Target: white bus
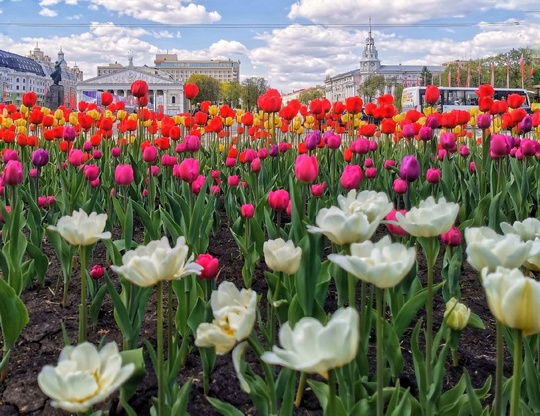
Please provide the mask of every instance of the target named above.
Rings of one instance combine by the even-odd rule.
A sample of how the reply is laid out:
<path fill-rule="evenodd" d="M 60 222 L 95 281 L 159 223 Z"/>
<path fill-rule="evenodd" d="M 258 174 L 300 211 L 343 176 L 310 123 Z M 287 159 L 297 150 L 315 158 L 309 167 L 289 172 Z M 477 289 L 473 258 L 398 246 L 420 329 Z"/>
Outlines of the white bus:
<path fill-rule="evenodd" d="M 477 88 L 471 87 L 438 87 L 440 94 L 440 98 L 437 104 L 438 112 L 447 112 L 455 109 L 468 110 L 474 107 L 478 106 L 478 97 L 476 93 Z M 426 104 L 424 99 L 426 87 L 408 87 L 403 89 L 401 103 L 403 112 L 414 109 L 422 112 Z M 501 100 L 506 99 L 508 95 L 516 93 L 526 97 L 522 106 L 529 114 L 531 111 L 530 100 L 528 95 L 528 91 L 524 89 L 500 88 L 494 88 L 494 92 L 493 100 Z"/>

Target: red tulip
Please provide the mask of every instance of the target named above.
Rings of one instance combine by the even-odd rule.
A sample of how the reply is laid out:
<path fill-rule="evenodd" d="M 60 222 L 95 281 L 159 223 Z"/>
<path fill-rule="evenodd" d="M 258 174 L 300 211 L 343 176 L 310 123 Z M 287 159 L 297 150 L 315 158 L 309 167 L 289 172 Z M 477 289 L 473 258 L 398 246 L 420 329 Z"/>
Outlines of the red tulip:
<path fill-rule="evenodd" d="M 184 95 L 186 99 L 190 100 L 196 97 L 199 93 L 199 89 L 196 83 L 186 83 L 184 86 Z"/>
<path fill-rule="evenodd" d="M 438 87 L 434 85 L 428 85 L 426 88 L 425 94 L 424 98 L 426 102 L 427 103 L 432 106 L 436 104 L 440 97 L 440 91 Z"/>
<path fill-rule="evenodd" d="M 148 95 L 148 85 L 146 81 L 142 80 L 135 80 L 131 85 L 131 91 L 132 95 L 138 98 L 140 98 Z"/>
<path fill-rule="evenodd" d="M 361 98 L 357 96 L 352 96 L 354 97 L 349 97 L 345 99 L 345 107 L 348 113 L 353 114 L 357 114 L 361 112 L 362 110 L 363 102 Z"/>
<path fill-rule="evenodd" d="M 102 92 L 101 97 L 101 104 L 106 107 L 113 103 L 113 95 L 109 92 Z"/>
<path fill-rule="evenodd" d="M 34 91 L 30 91 L 22 95 L 22 102 L 25 106 L 30 108 L 34 106 L 36 104 L 37 100 L 37 96 L 35 92 Z"/>

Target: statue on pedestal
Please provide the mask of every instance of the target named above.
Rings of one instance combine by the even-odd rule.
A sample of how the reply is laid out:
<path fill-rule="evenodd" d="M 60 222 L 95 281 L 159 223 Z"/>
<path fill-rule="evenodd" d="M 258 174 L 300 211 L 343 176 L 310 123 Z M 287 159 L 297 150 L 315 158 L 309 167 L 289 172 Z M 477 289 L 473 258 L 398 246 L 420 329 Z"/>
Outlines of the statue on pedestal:
<path fill-rule="evenodd" d="M 53 80 L 53 84 L 56 85 L 58 85 L 62 78 L 61 61 L 56 61 L 55 64 L 55 69 L 50 75 L 50 76 Z"/>

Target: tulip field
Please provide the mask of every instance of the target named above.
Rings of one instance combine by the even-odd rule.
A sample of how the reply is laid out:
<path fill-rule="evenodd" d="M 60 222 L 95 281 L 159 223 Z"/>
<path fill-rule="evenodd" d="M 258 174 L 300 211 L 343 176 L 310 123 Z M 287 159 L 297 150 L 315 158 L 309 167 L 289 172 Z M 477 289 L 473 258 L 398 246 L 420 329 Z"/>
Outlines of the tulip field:
<path fill-rule="evenodd" d="M 274 415 L 511 416 L 540 414 L 540 221 L 537 207 L 540 199 L 540 111 L 528 115 L 518 94 L 496 101 L 490 84 L 477 87 L 478 108 L 437 113 L 438 87 L 427 86 L 425 110 L 400 113 L 389 94 L 365 104 L 358 95 L 337 103 L 318 98 L 305 105 L 296 100 L 285 103 L 273 88 L 259 97 L 255 112 L 202 102 L 196 111 L 168 116 L 148 110 L 148 85 L 139 79 L 130 86 L 140 106 L 131 115 L 106 92 L 98 103 L 79 102 L 77 109 L 49 109 L 36 105 L 35 93 L 26 93 L 20 106 L 0 104 L 0 273 L 0 320 L 2 353 L 0 364 L 0 414 L 5 415 Z M 199 90 L 193 83 L 183 87 L 191 110 Z"/>

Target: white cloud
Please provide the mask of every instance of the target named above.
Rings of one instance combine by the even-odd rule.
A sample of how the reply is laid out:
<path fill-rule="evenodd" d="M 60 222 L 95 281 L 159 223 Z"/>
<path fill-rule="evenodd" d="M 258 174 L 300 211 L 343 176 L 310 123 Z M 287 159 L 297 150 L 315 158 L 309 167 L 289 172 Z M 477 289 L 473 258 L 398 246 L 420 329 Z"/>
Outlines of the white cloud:
<path fill-rule="evenodd" d="M 79 20 L 83 17 L 82 14 L 78 14 L 71 16 L 67 16 L 66 19 L 69 20 Z"/>
<path fill-rule="evenodd" d="M 216 22 L 220 20 L 222 15 L 215 11 L 208 12 L 204 5 L 197 5 L 191 2 L 186 2 L 175 0 L 164 1 L 162 0 L 118 0 L 114 1 L 108 0 L 90 0 L 92 6 L 100 6 L 109 11 L 118 13 L 121 16 L 125 15 L 140 20 L 146 20 L 159 23 L 168 24 L 195 24 Z M 182 4 L 187 3 L 187 5 Z"/>
<path fill-rule="evenodd" d="M 56 5 L 61 2 L 59 1 L 61 0 L 41 0 L 39 3 L 40 6 L 42 7 L 46 7 Z"/>
<path fill-rule="evenodd" d="M 57 16 L 58 13 L 55 11 L 51 9 L 47 8 L 44 8 L 40 10 L 39 14 L 42 16 L 49 17 L 53 17 Z"/>

